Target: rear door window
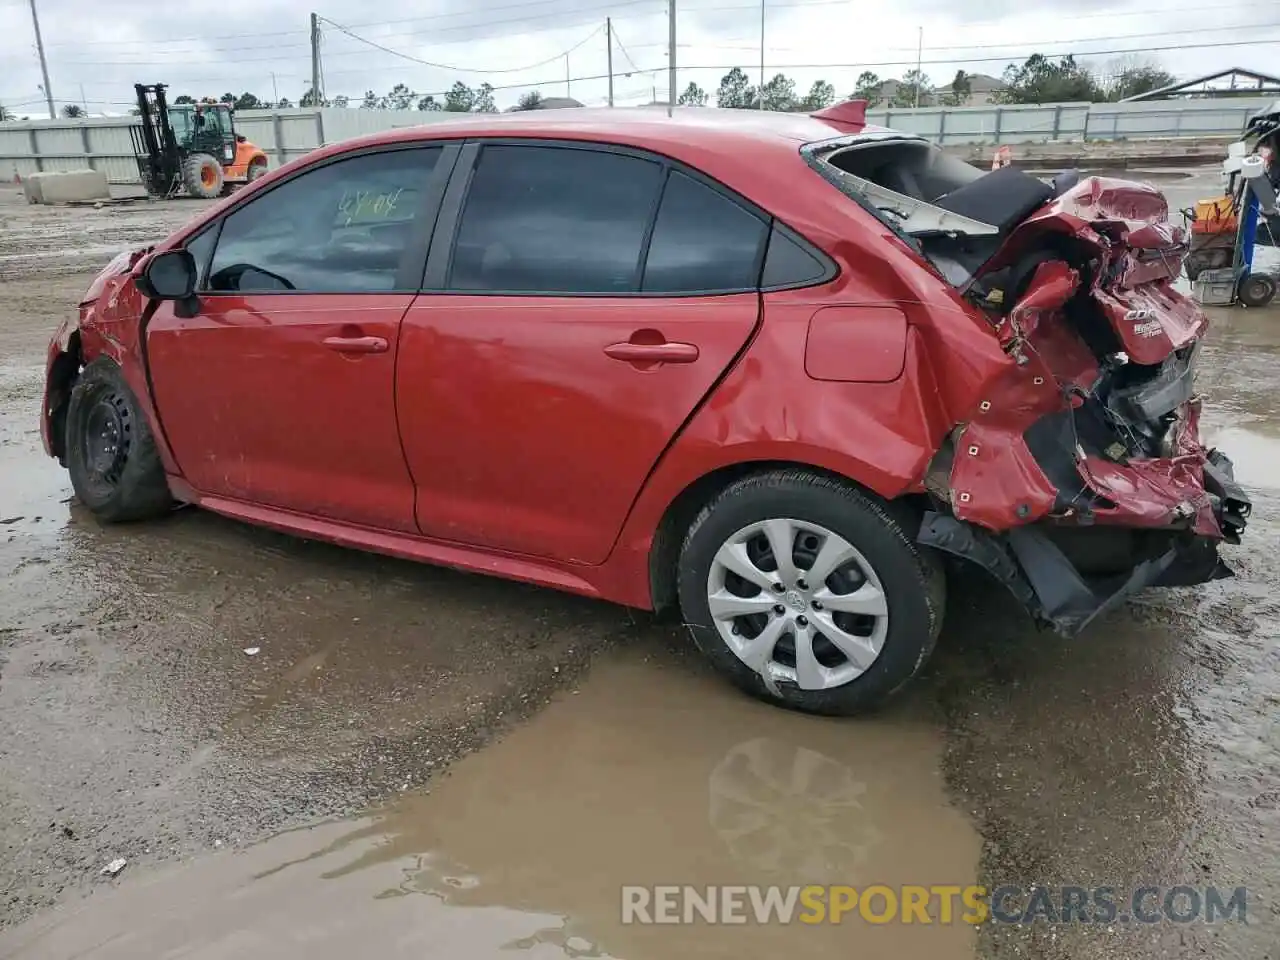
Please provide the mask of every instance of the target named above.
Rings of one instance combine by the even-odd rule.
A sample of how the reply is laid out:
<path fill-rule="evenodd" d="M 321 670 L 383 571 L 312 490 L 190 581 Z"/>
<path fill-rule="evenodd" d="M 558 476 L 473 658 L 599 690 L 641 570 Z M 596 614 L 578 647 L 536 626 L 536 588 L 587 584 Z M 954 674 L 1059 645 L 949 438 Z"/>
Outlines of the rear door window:
<path fill-rule="evenodd" d="M 389 292 L 397 289 L 397 276 L 410 247 L 414 224 L 422 214 L 425 185 L 443 150 L 433 147 L 366 154 L 334 162 L 305 173 L 252 200 L 226 217 L 212 257 L 205 289 L 211 292 Z"/>
<path fill-rule="evenodd" d="M 561 293 L 606 295 L 629 293 L 638 290 L 642 250 L 661 185 L 663 166 L 657 162 L 620 153 L 567 147 L 498 144 L 485 146 L 473 175 L 455 240 L 447 288 L 462 292 L 553 294 Z"/>
<path fill-rule="evenodd" d="M 667 180 L 649 248 L 642 286 L 643 292 L 681 294 L 754 290 L 758 284 L 762 251 L 768 230 L 766 222 L 718 191 L 674 169 Z"/>

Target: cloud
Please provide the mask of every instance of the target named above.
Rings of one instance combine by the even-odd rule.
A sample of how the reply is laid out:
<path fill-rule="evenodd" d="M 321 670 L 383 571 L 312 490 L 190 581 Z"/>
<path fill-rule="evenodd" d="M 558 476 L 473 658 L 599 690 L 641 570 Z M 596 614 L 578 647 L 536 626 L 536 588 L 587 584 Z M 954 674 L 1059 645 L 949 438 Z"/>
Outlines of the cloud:
<path fill-rule="evenodd" d="M 1142 50 L 1176 74 L 1188 76 L 1234 65 L 1265 69 L 1280 56 L 1280 16 L 1273 0 L 1236 0 L 1215 7 L 1211 18 L 1189 0 L 1161 6 L 1150 0 L 989 0 L 960 7 L 943 0 L 915 0 L 910 5 L 878 8 L 871 23 L 865 6 L 841 0 L 775 0 L 765 8 L 766 76 L 784 70 L 801 88 L 825 78 L 846 94 L 863 68 L 897 77 L 915 64 L 918 27 L 924 25 L 922 57 L 924 72 L 941 81 L 958 70 L 998 75 L 1005 65 L 1039 51 L 1101 63 L 1115 59 L 1114 50 Z M 420 93 L 442 93 L 456 80 L 495 85 L 500 106 L 512 103 L 527 89 L 602 103 L 607 91 L 604 17 L 613 20 L 615 88 L 620 103 L 666 96 L 667 77 L 665 0 L 495 0 L 481 5 L 463 0 L 384 0 L 363 10 L 321 2 L 318 12 L 352 28 L 353 32 L 411 57 L 468 70 L 434 68 L 378 50 L 325 25 L 322 48 L 326 92 L 358 98 L 369 88 L 381 93 L 402 82 Z M 310 84 L 309 4 L 276 0 L 224 0 L 213 21 L 186 8 L 125 0 L 38 0 L 53 89 L 59 103 L 87 100 L 91 111 L 128 109 L 134 82 L 166 82 L 177 92 L 217 96 L 227 91 L 297 100 Z M 732 65 L 741 65 L 755 82 L 759 71 L 760 6 L 750 0 L 678 0 L 678 86 L 694 81 L 711 91 Z M 0 7 L 0 104 L 39 116 L 42 95 L 30 17 L 25 3 Z M 1247 46 L 1207 46 L 1243 41 Z"/>

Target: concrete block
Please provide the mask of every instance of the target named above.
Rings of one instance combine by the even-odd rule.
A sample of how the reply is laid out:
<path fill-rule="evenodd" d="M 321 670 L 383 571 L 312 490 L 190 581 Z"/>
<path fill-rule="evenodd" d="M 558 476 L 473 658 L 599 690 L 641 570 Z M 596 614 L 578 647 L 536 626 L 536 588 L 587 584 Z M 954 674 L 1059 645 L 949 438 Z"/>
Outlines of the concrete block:
<path fill-rule="evenodd" d="M 56 204 L 72 201 L 86 201 L 110 199 L 110 191 L 105 173 L 89 169 L 73 171 L 37 173 L 29 176 L 24 183 L 29 203 Z"/>
<path fill-rule="evenodd" d="M 39 179 L 36 179 L 40 174 L 34 174 L 26 176 L 22 183 L 24 196 L 29 204 L 37 204 L 42 202 L 42 193 Z"/>

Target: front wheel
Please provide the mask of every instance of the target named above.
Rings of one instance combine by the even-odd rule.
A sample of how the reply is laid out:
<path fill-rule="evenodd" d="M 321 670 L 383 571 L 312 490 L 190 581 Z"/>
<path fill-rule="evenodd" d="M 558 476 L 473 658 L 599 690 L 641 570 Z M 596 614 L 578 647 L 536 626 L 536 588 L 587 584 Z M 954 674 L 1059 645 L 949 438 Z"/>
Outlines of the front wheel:
<path fill-rule="evenodd" d="M 771 702 L 806 712 L 839 715 L 854 714 L 875 707 L 905 684 L 925 664 L 940 630 L 945 600 L 945 576 L 934 554 L 916 546 L 886 505 L 839 481 L 798 470 L 783 470 L 752 476 L 731 484 L 699 514 L 685 540 L 680 558 L 679 591 L 682 612 L 697 645 L 719 671 L 745 691 Z"/>
<path fill-rule="evenodd" d="M 107 358 L 98 358 L 84 369 L 72 392 L 67 411 L 66 455 L 70 478 L 78 499 L 103 521 L 116 522 L 145 519 L 165 514 L 173 504 L 163 467 L 148 421 L 118 367 Z"/>
<path fill-rule="evenodd" d="M 224 185 L 224 171 L 218 160 L 207 154 L 192 154 L 184 162 L 182 168 L 182 177 L 185 188 L 191 196 L 204 199 L 214 199 L 221 195 Z"/>

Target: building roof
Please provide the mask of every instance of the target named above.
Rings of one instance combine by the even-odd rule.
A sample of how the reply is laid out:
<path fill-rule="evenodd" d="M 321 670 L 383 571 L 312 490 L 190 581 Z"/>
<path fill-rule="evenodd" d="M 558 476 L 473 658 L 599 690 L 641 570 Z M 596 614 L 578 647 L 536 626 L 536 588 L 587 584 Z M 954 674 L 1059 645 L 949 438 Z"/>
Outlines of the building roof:
<path fill-rule="evenodd" d="M 584 106 L 581 102 L 569 97 L 543 97 L 532 110 L 547 110 L 569 108 L 583 108 Z M 506 113 L 525 112 L 518 106 L 507 108 Z"/>

